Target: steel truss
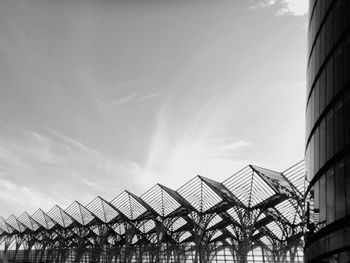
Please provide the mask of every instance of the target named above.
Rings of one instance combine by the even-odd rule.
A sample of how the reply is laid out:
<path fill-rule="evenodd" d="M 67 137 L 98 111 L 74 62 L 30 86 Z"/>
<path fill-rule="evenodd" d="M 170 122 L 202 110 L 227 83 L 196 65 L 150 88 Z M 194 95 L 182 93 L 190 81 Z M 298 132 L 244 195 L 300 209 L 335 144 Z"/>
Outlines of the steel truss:
<path fill-rule="evenodd" d="M 13 215 L 6 219 L 0 217 L 0 262 L 144 262 L 272 262 L 303 262 L 303 248 L 304 186 L 305 170 L 303 160 L 282 173 L 251 165 L 246 167 L 221 183 L 202 176 L 197 176 L 175 191 L 161 184 L 156 185 L 139 197 L 128 191 L 123 192 L 110 202 L 98 196 L 85 206 L 77 201 L 73 202 L 68 208 L 64 209 L 56 205 L 47 213 L 40 209 L 30 216 L 26 211 L 17 218 Z"/>

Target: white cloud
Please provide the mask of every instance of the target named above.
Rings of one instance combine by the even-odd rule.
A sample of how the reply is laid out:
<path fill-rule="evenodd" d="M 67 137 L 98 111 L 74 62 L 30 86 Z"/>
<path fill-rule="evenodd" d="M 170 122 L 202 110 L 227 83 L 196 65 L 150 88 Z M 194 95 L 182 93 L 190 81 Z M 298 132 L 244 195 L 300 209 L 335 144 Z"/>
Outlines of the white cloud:
<path fill-rule="evenodd" d="M 148 163 L 143 170 L 143 175 L 140 179 L 144 185 L 150 186 L 158 182 L 174 189 L 176 189 L 198 174 L 212 178 L 218 181 L 222 181 L 227 178 L 233 173 L 249 163 L 246 159 L 246 153 L 247 149 L 253 146 L 250 142 L 240 139 L 234 138 L 234 131 L 223 129 L 212 128 L 210 122 L 203 122 L 198 119 L 193 120 L 186 128 L 184 134 L 178 133 L 171 135 L 172 130 L 167 110 L 163 110 L 159 115 L 156 129 L 150 150 Z M 212 111 L 211 107 L 208 111 Z"/>
<path fill-rule="evenodd" d="M 287 15 L 300 16 L 306 15 L 308 12 L 308 1 L 304 0 L 262 0 L 264 1 L 259 1 L 254 3 L 252 6 L 253 9 L 275 7 L 277 8 L 276 15 L 279 16 Z"/>
<path fill-rule="evenodd" d="M 41 207 L 48 209 L 50 205 L 55 203 L 60 205 L 64 208 L 75 200 L 79 201 L 84 204 L 92 200 L 95 196 L 100 195 L 108 199 L 114 198 L 127 187 L 137 191 L 139 187 L 136 177 L 140 172 L 140 167 L 136 163 L 127 160 L 123 161 L 103 154 L 97 150 L 88 146 L 81 142 L 66 135 L 50 130 L 44 133 L 23 131 L 18 133 L 13 130 L 10 136 L 0 135 L 0 204 L 3 208 L 0 215 L 6 216 L 7 213 L 12 213 L 26 210 Z"/>
<path fill-rule="evenodd" d="M 130 103 L 146 101 L 147 100 L 152 99 L 159 96 L 161 94 L 159 93 L 139 94 L 135 92 L 131 92 L 131 93 L 125 95 L 121 97 L 116 99 L 113 101 L 109 101 L 100 103 L 100 109 L 103 110 L 110 110 L 115 108 L 118 107 L 126 105 Z"/>
<path fill-rule="evenodd" d="M 35 190 L 28 187 L 18 185 L 8 180 L 0 179 L 0 197 L 2 205 L 2 213 L 7 210 L 10 210 L 18 216 L 25 210 L 31 213 L 35 211 L 40 207 L 47 210 L 55 205 L 54 200 L 47 195 Z M 11 214 L 2 214 L 3 218 L 7 218 Z"/>

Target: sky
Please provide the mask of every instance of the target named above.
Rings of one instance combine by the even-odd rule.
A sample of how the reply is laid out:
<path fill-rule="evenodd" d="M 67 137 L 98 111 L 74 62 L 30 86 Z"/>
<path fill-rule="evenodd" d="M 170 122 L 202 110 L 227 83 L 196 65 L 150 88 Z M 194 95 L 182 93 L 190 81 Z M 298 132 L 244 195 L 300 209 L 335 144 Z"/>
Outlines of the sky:
<path fill-rule="evenodd" d="M 20 215 L 25 211 L 32 215 L 39 207 L 48 212 L 56 204 L 66 209 L 75 199 L 85 205 L 98 195 L 110 201 L 126 189 L 140 196 L 157 183 L 177 189 L 198 174 L 221 182 L 250 163 L 281 172 L 304 158 L 304 131 L 307 17 L 307 1 L 303 0 L 43 0 L 0 0 L 0 216 Z"/>

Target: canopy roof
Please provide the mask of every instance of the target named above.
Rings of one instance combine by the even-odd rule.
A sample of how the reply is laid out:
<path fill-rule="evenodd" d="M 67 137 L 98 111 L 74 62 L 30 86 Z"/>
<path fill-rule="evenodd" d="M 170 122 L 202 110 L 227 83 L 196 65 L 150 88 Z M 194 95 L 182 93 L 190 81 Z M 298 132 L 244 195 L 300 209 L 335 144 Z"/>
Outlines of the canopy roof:
<path fill-rule="evenodd" d="M 18 217 L 12 215 L 6 219 L 0 217 L 0 242 L 6 238 L 29 240 L 33 239 L 37 245 L 57 247 L 62 246 L 62 236 L 65 241 L 65 246 L 74 247 L 80 246 L 91 247 L 101 244 L 106 247 L 130 244 L 154 244 L 158 242 L 170 244 L 206 244 L 217 243 L 223 245 L 233 245 L 243 243 L 255 243 L 269 245 L 276 242 L 282 244 L 301 238 L 303 230 L 302 222 L 305 169 L 303 160 L 283 172 L 278 172 L 252 165 L 247 166 L 224 181 L 220 182 L 201 176 L 196 176 L 176 191 L 160 184 L 155 185 L 141 196 L 137 196 L 128 191 L 124 191 L 111 201 L 106 200 L 99 196 L 95 198 L 85 206 L 75 200 L 66 210 L 56 205 L 48 213 L 39 208 L 32 216 L 25 212 Z"/>

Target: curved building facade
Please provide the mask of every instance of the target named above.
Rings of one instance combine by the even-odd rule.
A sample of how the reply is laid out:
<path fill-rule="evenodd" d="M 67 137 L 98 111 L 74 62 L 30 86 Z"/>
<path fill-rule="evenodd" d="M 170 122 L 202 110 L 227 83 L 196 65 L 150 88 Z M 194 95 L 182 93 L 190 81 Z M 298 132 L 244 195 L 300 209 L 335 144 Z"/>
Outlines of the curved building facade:
<path fill-rule="evenodd" d="M 306 211 L 307 231 L 305 248 L 306 256 L 306 262 L 350 262 L 350 0 L 309 0 L 309 15 L 307 90 L 306 123 L 306 155 L 308 187 L 307 194 L 308 203 Z"/>

